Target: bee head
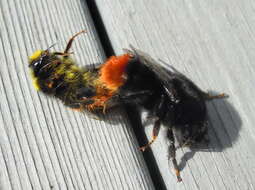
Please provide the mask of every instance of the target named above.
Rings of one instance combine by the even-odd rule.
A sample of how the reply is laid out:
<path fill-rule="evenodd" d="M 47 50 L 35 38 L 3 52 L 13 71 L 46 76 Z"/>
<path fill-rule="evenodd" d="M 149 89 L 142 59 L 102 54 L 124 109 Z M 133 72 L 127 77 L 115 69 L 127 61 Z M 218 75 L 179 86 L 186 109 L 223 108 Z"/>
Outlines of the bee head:
<path fill-rule="evenodd" d="M 45 50 L 38 50 L 33 53 L 29 58 L 29 67 L 30 67 L 35 70 L 38 68 L 42 67 L 44 64 L 48 62 L 51 54 L 49 51 L 49 49 L 53 47 L 56 44 L 51 45 L 49 48 L 48 48 Z"/>
<path fill-rule="evenodd" d="M 49 58 L 49 51 L 47 50 L 38 50 L 34 52 L 29 58 L 29 67 L 32 67 L 30 68 L 35 69 L 42 66 L 45 62 L 45 60 Z"/>

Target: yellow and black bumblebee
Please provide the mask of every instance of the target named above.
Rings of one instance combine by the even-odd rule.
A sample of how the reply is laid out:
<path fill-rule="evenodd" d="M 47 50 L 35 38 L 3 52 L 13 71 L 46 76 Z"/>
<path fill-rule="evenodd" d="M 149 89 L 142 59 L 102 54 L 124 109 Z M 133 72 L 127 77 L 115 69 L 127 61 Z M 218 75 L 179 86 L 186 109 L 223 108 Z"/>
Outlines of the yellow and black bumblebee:
<path fill-rule="evenodd" d="M 50 52 L 49 49 L 36 51 L 29 59 L 29 66 L 31 70 L 32 77 L 35 88 L 49 95 L 52 95 L 60 99 L 67 106 L 80 110 L 86 109 L 91 111 L 100 109 L 104 110 L 108 104 L 111 108 L 109 101 L 113 95 L 115 95 L 118 89 L 124 82 L 123 74 L 125 65 L 127 64 L 130 59 L 130 55 L 126 54 L 118 57 L 113 56 L 103 65 L 99 68 L 90 68 L 86 67 L 82 68 L 78 67 L 70 56 L 69 50 L 75 37 L 86 31 L 81 31 L 72 37 L 69 41 L 64 51 L 65 52 Z"/>
<path fill-rule="evenodd" d="M 60 99 L 66 105 L 72 108 L 91 111 L 98 110 L 104 111 L 106 108 L 121 104 L 133 104 L 145 108 L 149 113 L 154 122 L 152 140 L 146 145 L 140 148 L 143 152 L 148 146 L 154 142 L 158 134 L 162 122 L 168 122 L 168 131 L 167 135 L 169 142 L 169 158 L 173 163 L 178 181 L 182 181 L 175 156 L 176 149 L 175 144 L 175 131 L 179 131 L 183 137 L 177 139 L 182 146 L 189 146 L 206 140 L 208 123 L 205 101 L 215 98 L 225 97 L 225 94 L 220 94 L 215 96 L 211 96 L 201 90 L 190 80 L 172 67 L 167 70 L 162 67 L 153 59 L 148 55 L 136 49 L 126 50 L 125 54 L 118 56 L 112 56 L 104 63 L 98 67 L 91 68 L 87 67 L 83 68 L 78 67 L 70 56 L 69 50 L 75 37 L 85 31 L 81 31 L 71 38 L 63 52 L 50 52 L 49 48 L 45 50 L 36 51 L 29 59 L 29 66 L 31 70 L 34 85 L 36 89 Z"/>

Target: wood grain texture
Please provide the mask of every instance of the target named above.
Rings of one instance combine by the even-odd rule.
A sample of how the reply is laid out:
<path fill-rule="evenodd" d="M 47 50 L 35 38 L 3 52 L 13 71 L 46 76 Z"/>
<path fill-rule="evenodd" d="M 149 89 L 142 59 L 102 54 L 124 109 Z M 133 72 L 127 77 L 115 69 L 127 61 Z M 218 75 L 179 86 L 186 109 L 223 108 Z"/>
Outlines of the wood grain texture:
<path fill-rule="evenodd" d="M 86 5 L 84 1 L 52 0 L 37 1 L 15 0 L 0 0 L 0 111 L 0 188 L 5 190 L 12 189 L 16 190 L 21 189 L 27 190 L 32 189 L 140 189 L 154 189 L 153 185 L 149 176 L 132 130 L 123 110 L 119 109 L 105 117 L 105 121 L 95 120 L 89 117 L 84 113 L 75 112 L 65 107 L 58 101 L 35 91 L 29 76 L 28 63 L 28 56 L 38 49 L 44 49 L 57 42 L 54 49 L 60 51 L 64 48 L 69 37 L 83 29 L 87 29 L 87 34 L 79 36 L 76 40 L 72 49 L 75 53 L 75 58 L 80 66 L 100 62 L 105 58 Z"/>
<path fill-rule="evenodd" d="M 249 0 L 245 1 L 211 0 L 162 0 L 158 1 L 152 0 L 143 0 L 139 1 L 131 0 L 95 0 L 100 12 L 111 42 L 117 54 L 123 53 L 122 48 L 127 48 L 130 44 L 148 53 L 153 57 L 162 59 L 166 62 L 165 66 L 171 64 L 190 78 L 203 89 L 218 92 L 226 92 L 231 97 L 223 100 L 214 100 L 208 103 L 210 126 L 209 134 L 211 142 L 207 151 L 191 151 L 187 149 L 178 149 L 177 158 L 182 169 L 183 183 L 177 184 L 174 174 L 169 168 L 167 161 L 167 149 L 164 137 L 164 131 L 161 131 L 158 139 L 151 147 L 158 164 L 167 189 L 255 189 L 255 183 L 255 130 L 254 126 L 255 120 L 254 113 L 255 105 L 253 100 L 255 92 L 255 69 L 254 58 L 255 43 L 254 32 L 255 28 L 254 17 L 255 2 Z M 150 126 L 144 130 L 150 140 L 152 130 Z"/>

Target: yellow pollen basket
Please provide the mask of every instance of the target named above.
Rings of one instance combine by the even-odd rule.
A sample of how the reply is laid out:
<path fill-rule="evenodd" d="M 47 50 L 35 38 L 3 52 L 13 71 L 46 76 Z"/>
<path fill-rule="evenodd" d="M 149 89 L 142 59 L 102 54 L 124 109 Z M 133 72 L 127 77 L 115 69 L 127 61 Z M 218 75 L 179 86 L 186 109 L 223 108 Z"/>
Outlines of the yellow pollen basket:
<path fill-rule="evenodd" d="M 33 55 L 32 54 L 29 58 L 30 60 L 34 60 L 40 57 L 43 51 L 42 50 L 38 50 L 34 52 Z"/>

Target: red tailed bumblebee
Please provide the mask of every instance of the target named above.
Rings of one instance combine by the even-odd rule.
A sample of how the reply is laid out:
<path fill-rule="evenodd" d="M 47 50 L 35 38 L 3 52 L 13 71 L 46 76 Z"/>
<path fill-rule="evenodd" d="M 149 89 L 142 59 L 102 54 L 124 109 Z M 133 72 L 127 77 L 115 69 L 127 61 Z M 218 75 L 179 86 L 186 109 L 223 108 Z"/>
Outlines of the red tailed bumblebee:
<path fill-rule="evenodd" d="M 123 55 L 110 57 L 106 62 L 97 67 L 87 67 L 79 68 L 70 56 L 69 50 L 75 37 L 86 31 L 81 31 L 71 38 L 63 52 L 50 52 L 49 48 L 45 50 L 37 50 L 29 59 L 29 66 L 31 70 L 32 77 L 35 88 L 47 94 L 58 98 L 66 105 L 74 109 L 91 111 L 100 110 L 104 112 L 106 108 L 124 104 L 133 104 L 145 108 L 153 119 L 154 123 L 151 141 L 140 149 L 143 151 L 153 143 L 157 137 L 162 122 L 168 122 L 169 126 L 167 135 L 169 142 L 169 157 L 172 161 L 178 181 L 181 181 L 180 173 L 175 156 L 176 149 L 175 144 L 175 131 L 180 131 L 182 135 L 180 142 L 181 146 L 189 146 L 206 140 L 208 122 L 205 101 L 215 98 L 220 98 L 225 97 L 225 93 L 214 96 L 209 95 L 201 90 L 190 80 L 171 66 L 171 70 L 167 70 L 162 67 L 148 55 L 136 49 L 128 50 Z"/>

